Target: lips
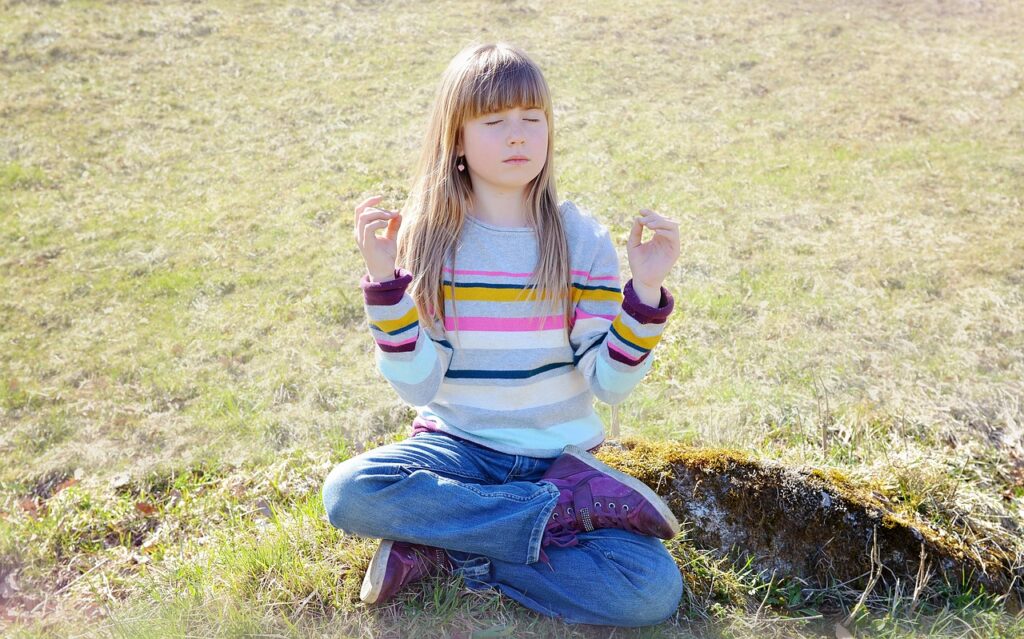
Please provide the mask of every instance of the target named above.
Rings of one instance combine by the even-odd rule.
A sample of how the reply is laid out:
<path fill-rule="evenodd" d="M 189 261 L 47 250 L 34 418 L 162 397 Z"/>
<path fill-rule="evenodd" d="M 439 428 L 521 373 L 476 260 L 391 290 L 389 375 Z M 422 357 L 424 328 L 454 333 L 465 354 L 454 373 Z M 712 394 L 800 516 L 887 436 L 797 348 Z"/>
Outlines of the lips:
<path fill-rule="evenodd" d="M 514 156 L 512 157 L 508 158 L 503 162 L 520 161 L 527 161 L 530 159 L 524 156 Z"/>

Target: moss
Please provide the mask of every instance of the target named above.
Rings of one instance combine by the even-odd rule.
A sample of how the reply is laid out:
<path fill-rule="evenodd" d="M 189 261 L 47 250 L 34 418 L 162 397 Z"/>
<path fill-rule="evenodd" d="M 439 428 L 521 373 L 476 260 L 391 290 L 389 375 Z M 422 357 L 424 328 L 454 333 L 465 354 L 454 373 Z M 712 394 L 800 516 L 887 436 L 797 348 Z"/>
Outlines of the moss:
<path fill-rule="evenodd" d="M 696 523 L 687 542 L 710 549 L 722 558 L 729 555 L 735 547 L 756 558 L 760 569 L 779 569 L 828 583 L 838 578 L 849 579 L 870 567 L 859 541 L 876 530 L 883 561 L 893 574 L 913 578 L 920 548 L 943 565 L 942 571 L 970 572 L 981 585 L 999 587 L 1013 562 L 1013 554 L 997 547 L 992 540 L 974 535 L 967 537 L 934 527 L 915 512 L 903 512 L 904 504 L 891 496 L 879 482 L 854 480 L 840 470 L 828 468 L 793 470 L 779 464 L 757 460 L 750 454 L 736 449 L 695 447 L 676 442 L 626 438 L 618 442 L 609 442 L 596 453 L 603 461 L 643 481 L 663 497 L 682 522 L 690 518 Z M 809 562 L 808 550 L 829 558 L 826 562 Z M 819 574 L 819 565 L 828 565 L 827 574 Z M 832 574 L 833 567 L 846 566 L 840 573 Z M 771 546 L 758 547 L 768 538 Z"/>
<path fill-rule="evenodd" d="M 649 441 L 637 438 L 629 437 L 621 441 L 622 448 L 606 446 L 599 449 L 598 456 L 605 462 L 627 472 L 648 484 L 656 483 L 667 476 L 671 476 L 673 466 L 679 464 L 708 473 L 721 473 L 737 466 L 754 466 L 757 462 L 749 455 L 736 449 L 696 447 L 669 441 Z"/>

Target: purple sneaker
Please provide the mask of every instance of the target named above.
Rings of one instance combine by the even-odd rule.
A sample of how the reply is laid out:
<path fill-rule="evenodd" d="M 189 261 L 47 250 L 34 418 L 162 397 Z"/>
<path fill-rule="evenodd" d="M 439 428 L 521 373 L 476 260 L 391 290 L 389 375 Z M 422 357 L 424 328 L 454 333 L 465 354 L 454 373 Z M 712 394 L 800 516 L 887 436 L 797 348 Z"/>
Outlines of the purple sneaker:
<path fill-rule="evenodd" d="M 439 572 L 452 569 L 452 564 L 446 552 L 441 548 L 390 540 L 381 540 L 379 547 L 372 558 L 361 586 L 360 599 L 366 603 L 382 602 L 388 599 L 404 586 Z"/>
<path fill-rule="evenodd" d="M 652 490 L 636 478 L 608 466 L 586 451 L 574 445 L 568 445 L 540 479 L 550 482 L 560 489 L 560 496 L 545 530 L 541 547 L 553 544 L 561 547 L 576 546 L 575 533 L 589 532 L 599 528 L 618 528 L 663 539 L 671 539 L 680 532 L 679 523 L 667 504 Z"/>

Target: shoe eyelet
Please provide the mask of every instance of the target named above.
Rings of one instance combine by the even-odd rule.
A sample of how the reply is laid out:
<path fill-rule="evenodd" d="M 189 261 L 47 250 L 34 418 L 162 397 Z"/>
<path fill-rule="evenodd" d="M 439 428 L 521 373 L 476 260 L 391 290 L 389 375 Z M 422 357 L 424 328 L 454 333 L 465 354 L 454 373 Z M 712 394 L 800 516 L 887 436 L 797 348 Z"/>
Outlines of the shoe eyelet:
<path fill-rule="evenodd" d="M 573 515 L 574 513 L 574 509 L 571 507 L 569 507 L 566 512 L 568 516 L 569 515 Z"/>
<path fill-rule="evenodd" d="M 595 508 L 601 508 L 601 502 L 595 502 Z"/>
<path fill-rule="evenodd" d="M 559 517 L 559 513 L 555 512 L 552 518 L 554 519 L 558 519 Z"/>
<path fill-rule="evenodd" d="M 629 506 L 625 504 L 622 507 L 622 508 L 624 511 L 628 511 L 629 510 Z"/>
<path fill-rule="evenodd" d="M 615 503 L 609 501 L 608 506 L 611 509 L 615 509 L 616 507 Z"/>

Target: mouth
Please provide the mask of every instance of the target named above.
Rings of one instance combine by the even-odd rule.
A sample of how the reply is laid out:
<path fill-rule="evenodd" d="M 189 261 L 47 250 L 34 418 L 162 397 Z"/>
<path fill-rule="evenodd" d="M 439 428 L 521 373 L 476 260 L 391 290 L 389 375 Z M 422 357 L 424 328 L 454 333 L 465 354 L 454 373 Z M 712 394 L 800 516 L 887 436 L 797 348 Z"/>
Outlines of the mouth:
<path fill-rule="evenodd" d="M 505 160 L 504 163 L 510 163 L 515 164 L 524 163 L 529 161 L 529 159 L 524 157 L 519 156 L 517 157 L 513 157 Z"/>

